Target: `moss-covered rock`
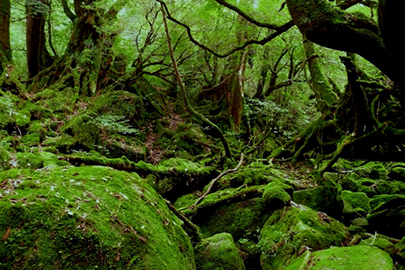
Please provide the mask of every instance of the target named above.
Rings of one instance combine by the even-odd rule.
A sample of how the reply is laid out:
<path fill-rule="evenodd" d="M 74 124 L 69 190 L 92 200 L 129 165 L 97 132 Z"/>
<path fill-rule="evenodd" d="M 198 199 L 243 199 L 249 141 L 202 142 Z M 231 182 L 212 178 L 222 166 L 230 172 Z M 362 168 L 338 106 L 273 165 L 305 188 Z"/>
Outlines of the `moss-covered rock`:
<path fill-rule="evenodd" d="M 340 199 L 338 195 L 338 190 L 336 186 L 333 182 L 328 181 L 319 186 L 312 189 L 308 189 L 304 190 L 294 191 L 293 198 L 294 202 L 300 204 L 305 205 L 315 210 L 324 212 L 334 217 L 340 217 L 342 210 L 342 204 Z"/>
<path fill-rule="evenodd" d="M 195 269 L 193 250 L 189 239 L 182 228 L 182 222 L 170 212 L 165 202 L 159 195 L 134 173 L 123 173 L 110 168 L 98 166 L 87 166 L 85 167 L 64 167 L 45 168 L 41 170 L 10 170 L 0 173 L 0 182 L 4 187 L 0 192 L 0 233 L 3 237 L 0 247 L 1 266 L 6 269 L 92 269 L 96 268 L 133 269 Z"/>
<path fill-rule="evenodd" d="M 185 214 L 197 225 L 201 228 L 202 233 L 206 236 L 211 236 L 218 233 L 226 232 L 231 233 L 236 242 L 243 238 L 257 241 L 260 229 L 269 217 L 271 213 L 271 209 L 268 204 L 262 200 L 263 187 L 250 187 L 245 189 L 230 189 L 218 191 L 209 195 L 193 210 L 184 210 Z"/>
<path fill-rule="evenodd" d="M 401 238 L 405 236 L 405 196 L 397 196 L 389 200 L 381 203 L 375 208 L 373 210 L 367 218 L 369 222 L 370 226 L 370 230 L 392 237 Z"/>
<path fill-rule="evenodd" d="M 360 242 L 359 245 L 364 245 L 373 246 L 377 247 L 386 252 L 391 256 L 395 256 L 398 251 L 394 244 L 387 239 L 383 237 L 380 237 L 376 235 L 374 236 L 372 236 L 369 238 Z"/>
<path fill-rule="evenodd" d="M 44 161 L 42 157 L 42 156 L 37 153 L 36 154 L 30 153 L 17 153 L 17 158 L 19 167 L 21 168 L 25 168 L 38 169 L 44 167 Z"/>
<path fill-rule="evenodd" d="M 339 183 L 341 186 L 343 190 L 347 190 L 355 192 L 356 191 L 359 189 L 360 185 L 357 180 L 350 179 L 349 176 L 347 177 L 345 177 L 339 181 Z"/>
<path fill-rule="evenodd" d="M 393 199 L 398 198 L 404 198 L 405 200 L 405 195 L 399 194 L 390 194 L 392 195 L 387 194 L 383 194 L 381 195 L 377 195 L 373 197 L 370 201 L 370 207 L 374 210 L 378 207 Z"/>
<path fill-rule="evenodd" d="M 67 134 L 71 136 L 80 144 L 87 148 L 87 149 L 94 150 L 94 145 L 99 143 L 100 140 L 99 135 L 99 131 L 96 125 L 90 121 L 94 118 L 90 115 L 86 114 L 75 116 L 68 122 L 62 127 L 61 132 Z"/>
<path fill-rule="evenodd" d="M 363 177 L 367 177 L 373 179 L 383 180 L 387 178 L 388 174 L 388 172 L 384 165 L 380 163 L 374 162 L 370 162 L 360 167 L 356 167 L 356 172 L 363 176 Z"/>
<path fill-rule="evenodd" d="M 377 185 L 376 191 L 380 194 L 403 194 L 405 191 L 405 183 L 401 181 L 379 181 Z"/>
<path fill-rule="evenodd" d="M 195 247 L 195 257 L 196 265 L 198 270 L 214 270 L 218 269 L 229 270 L 244 270 L 245 268 L 242 257 L 241 256 L 233 241 L 232 235 L 225 233 L 221 233 L 205 239 L 201 242 Z"/>
<path fill-rule="evenodd" d="M 361 270 L 391 270 L 394 266 L 393 261 L 387 253 L 376 247 L 365 245 L 357 245 L 359 246 L 343 247 L 334 247 L 324 250 L 313 252 L 308 251 L 289 265 L 285 270 L 302 270 L 306 269 L 317 270 L 325 269 L 334 270 L 352 269 Z"/>
<path fill-rule="evenodd" d="M 281 269 L 287 265 L 298 256 L 298 254 L 308 248 L 314 251 L 327 248 L 334 245 L 339 246 L 349 237 L 347 230 L 344 225 L 320 212 L 317 212 L 307 207 L 300 205 L 299 208 L 293 207 L 287 207 L 275 211 L 267 221 L 263 227 L 260 233 L 261 238 L 259 244 L 262 248 L 261 263 L 264 270 L 271 269 Z"/>
<path fill-rule="evenodd" d="M 343 214 L 353 214 L 358 213 L 363 215 L 371 211 L 370 202 L 369 203 L 370 200 L 365 193 L 359 192 L 352 192 L 347 190 L 343 190 L 341 194 L 342 199 L 343 203 Z"/>
<path fill-rule="evenodd" d="M 291 200 L 293 193 L 293 188 L 290 186 L 285 184 L 278 181 L 275 181 L 270 183 L 265 186 L 262 198 L 264 202 L 265 203 L 272 209 L 276 209 L 281 208 L 287 204 Z"/>
<path fill-rule="evenodd" d="M 339 174 L 338 173 L 326 172 L 321 176 L 323 177 L 325 181 L 328 181 L 336 183 L 337 182 L 339 178 Z"/>
<path fill-rule="evenodd" d="M 24 127 L 28 125 L 30 123 L 31 117 L 31 113 L 27 110 L 22 110 L 20 111 L 15 113 L 15 117 L 14 115 L 16 125 L 20 127 Z"/>

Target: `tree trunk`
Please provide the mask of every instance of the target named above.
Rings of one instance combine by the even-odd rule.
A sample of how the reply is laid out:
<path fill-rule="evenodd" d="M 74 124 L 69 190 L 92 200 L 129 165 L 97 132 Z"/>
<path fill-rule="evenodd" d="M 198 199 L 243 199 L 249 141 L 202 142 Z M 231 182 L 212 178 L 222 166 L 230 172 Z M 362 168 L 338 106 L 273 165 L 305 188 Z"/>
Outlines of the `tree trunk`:
<path fill-rule="evenodd" d="M 319 56 L 316 55 L 315 51 L 315 47 L 313 43 L 308 40 L 304 38 L 303 42 L 307 60 L 308 65 L 311 77 L 311 83 L 310 85 L 313 90 L 315 94 L 318 105 L 323 115 L 325 115 L 332 111 L 332 107 L 336 107 L 337 101 L 337 96 L 333 89 L 329 84 L 328 80 L 325 76 L 321 68 L 319 61 Z"/>
<path fill-rule="evenodd" d="M 29 78 L 36 76 L 41 70 L 52 65 L 53 59 L 46 48 L 45 28 L 47 12 L 48 12 L 49 8 L 43 0 L 30 0 L 32 1 L 27 1 L 26 8 L 27 17 L 26 22 L 26 32 L 27 54 L 28 70 L 29 74 Z"/>
<path fill-rule="evenodd" d="M 53 90 L 57 90 L 66 85 L 74 87 L 80 94 L 90 96 L 103 89 L 108 85 L 113 59 L 112 47 L 115 33 L 103 33 L 100 29 L 103 24 L 115 19 L 118 12 L 123 6 L 125 1 L 117 1 L 111 10 L 104 10 L 100 8 L 96 9 L 90 4 L 97 1 L 90 0 L 84 1 L 78 0 L 74 0 L 75 14 L 69 9 L 66 0 L 62 0 L 65 14 L 70 18 L 73 23 L 73 28 L 71 37 L 64 55 L 54 66 L 39 73 L 32 81 L 30 91 L 35 92 L 50 86 Z"/>
<path fill-rule="evenodd" d="M 2 74 L 6 67 L 8 63 L 12 62 L 12 57 L 10 45 L 10 8 L 11 8 L 10 4 L 10 0 L 0 0 L 0 74 Z"/>

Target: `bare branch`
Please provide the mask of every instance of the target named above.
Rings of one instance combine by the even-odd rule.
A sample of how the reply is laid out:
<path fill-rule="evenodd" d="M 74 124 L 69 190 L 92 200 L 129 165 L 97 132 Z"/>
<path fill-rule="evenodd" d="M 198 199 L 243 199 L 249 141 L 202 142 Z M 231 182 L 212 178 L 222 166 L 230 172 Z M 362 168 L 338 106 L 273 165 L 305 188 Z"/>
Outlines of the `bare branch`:
<path fill-rule="evenodd" d="M 221 5 L 226 7 L 236 12 L 237 13 L 249 22 L 260 27 L 266 28 L 279 31 L 283 28 L 283 24 L 282 26 L 279 26 L 267 23 L 260 22 L 256 20 L 252 17 L 248 15 L 240 9 L 237 7 L 223 0 L 214 0 Z"/>
<path fill-rule="evenodd" d="M 189 38 L 191 42 L 192 42 L 201 48 L 207 51 L 220 58 L 224 58 L 232 54 L 237 51 L 241 50 L 252 44 L 264 45 L 265 44 L 288 30 L 294 25 L 293 21 L 290 21 L 283 25 L 278 27 L 277 31 L 272 33 L 263 39 L 259 40 L 250 40 L 246 41 L 241 45 L 223 54 L 218 53 L 212 49 L 202 44 L 195 39 L 192 35 L 191 30 L 189 26 L 183 23 L 172 17 L 165 3 L 160 0 L 155 0 L 163 5 L 168 19 L 179 25 L 183 26 L 186 30 Z"/>

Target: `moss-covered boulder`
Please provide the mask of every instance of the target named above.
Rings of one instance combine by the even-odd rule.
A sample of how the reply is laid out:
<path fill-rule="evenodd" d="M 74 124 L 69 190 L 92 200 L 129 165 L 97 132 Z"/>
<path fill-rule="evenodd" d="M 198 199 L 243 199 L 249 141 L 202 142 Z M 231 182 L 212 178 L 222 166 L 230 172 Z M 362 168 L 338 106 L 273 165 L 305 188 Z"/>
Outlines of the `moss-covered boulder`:
<path fill-rule="evenodd" d="M 362 166 L 355 168 L 356 172 L 360 174 L 361 176 L 366 177 L 373 179 L 383 180 L 387 178 L 388 174 L 388 172 L 384 165 L 380 163 L 376 162 L 369 162 Z"/>
<path fill-rule="evenodd" d="M 343 190 L 341 194 L 342 199 L 343 203 L 343 214 L 359 214 L 364 216 L 369 212 L 371 211 L 370 202 L 370 200 L 365 193 L 361 192 L 352 192 L 347 190 Z"/>
<path fill-rule="evenodd" d="M 374 246 L 379 248 L 382 250 L 383 250 L 392 256 L 392 257 L 395 256 L 398 251 L 395 245 L 390 241 L 386 238 L 379 235 L 374 235 L 360 242 L 359 245 L 363 245 Z"/>
<path fill-rule="evenodd" d="M 405 163 L 395 163 L 392 165 L 392 169 L 390 171 L 389 176 L 394 179 L 404 181 L 405 179 Z"/>
<path fill-rule="evenodd" d="M 195 248 L 195 259 L 196 265 L 198 270 L 214 270 L 218 269 L 225 270 L 244 270 L 245 268 L 243 261 L 238 249 L 236 247 L 233 240 L 232 235 L 225 233 L 221 233 L 208 238 L 202 240 Z"/>
<path fill-rule="evenodd" d="M 265 186 L 262 198 L 264 202 L 265 203 L 272 209 L 276 209 L 281 208 L 289 202 L 291 201 L 293 193 L 293 189 L 292 187 L 288 185 L 278 181 L 275 181 L 270 183 Z"/>
<path fill-rule="evenodd" d="M 310 249 L 314 251 L 328 248 L 331 246 L 340 246 L 349 236 L 348 232 L 344 225 L 322 213 L 313 210 L 300 204 L 299 207 L 287 207 L 275 211 L 267 221 L 260 232 L 260 240 L 259 245 L 262 249 L 261 259 L 261 263 L 264 270 L 271 269 L 281 269 L 287 265 L 306 249 Z"/>
<path fill-rule="evenodd" d="M 401 181 L 397 181 L 393 180 L 394 181 L 380 181 L 378 182 L 376 190 L 378 194 L 401 194 L 405 193 L 405 183 Z"/>
<path fill-rule="evenodd" d="M 136 174 L 121 172 L 110 168 L 98 166 L 74 167 L 64 167 L 56 166 L 52 168 L 48 167 L 39 170 L 25 169 L 20 170 L 14 169 L 0 173 L 0 182 L 2 186 L 0 193 L 0 234 L 2 238 L 0 245 L 1 267 L 5 269 L 121 269 L 195 269 L 193 250 L 189 239 L 182 227 L 183 222 L 171 213 L 163 199 Z"/>
<path fill-rule="evenodd" d="M 263 188 L 255 186 L 239 190 L 233 189 L 221 190 L 209 195 L 193 210 L 184 210 L 185 214 L 197 225 L 200 227 L 203 234 L 208 237 L 218 233 L 227 232 L 231 234 L 235 240 L 246 239 L 257 241 L 259 237 L 259 232 L 261 228 L 271 214 L 271 210 L 268 204 L 261 198 L 263 193 Z"/>
<path fill-rule="evenodd" d="M 75 139 L 76 143 L 74 144 L 79 144 L 82 148 L 87 149 L 94 150 L 94 145 L 99 144 L 100 139 L 99 136 L 99 131 L 97 126 L 92 122 L 94 115 L 88 114 L 84 114 L 72 117 L 69 122 L 68 122 L 62 127 L 61 132 L 67 134 L 71 136 Z"/>
<path fill-rule="evenodd" d="M 370 230 L 392 237 L 401 238 L 405 236 L 405 197 L 401 196 L 397 196 L 385 202 L 380 203 L 370 214 L 367 218 L 369 222 L 370 226 Z"/>
<path fill-rule="evenodd" d="M 319 270 L 323 269 L 334 270 L 350 270 L 354 269 L 359 270 L 389 270 L 394 269 L 393 259 L 387 253 L 376 247 L 365 245 L 358 245 L 360 246 L 342 247 L 334 247 L 324 250 L 317 251 L 312 253 L 308 251 L 303 254 L 288 266 L 285 270 Z"/>
<path fill-rule="evenodd" d="M 299 204 L 305 205 L 315 210 L 324 212 L 334 217 L 340 217 L 342 210 L 342 204 L 340 200 L 337 186 L 331 181 L 327 181 L 321 185 L 312 189 L 309 189 L 294 191 L 293 197 L 293 201 Z"/>

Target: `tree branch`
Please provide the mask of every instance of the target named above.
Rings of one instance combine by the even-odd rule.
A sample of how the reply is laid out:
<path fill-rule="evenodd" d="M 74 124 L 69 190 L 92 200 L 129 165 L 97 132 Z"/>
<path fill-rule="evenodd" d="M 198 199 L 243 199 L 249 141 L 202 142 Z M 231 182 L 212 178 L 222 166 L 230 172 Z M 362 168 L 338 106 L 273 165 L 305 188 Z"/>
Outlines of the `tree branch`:
<path fill-rule="evenodd" d="M 217 3 L 230 9 L 234 11 L 245 19 L 249 22 L 260 27 L 266 28 L 279 31 L 283 29 L 283 25 L 281 26 L 279 26 L 272 24 L 260 22 L 248 15 L 240 9 L 234 5 L 231 4 L 223 0 L 215 0 Z"/>
<path fill-rule="evenodd" d="M 203 49 L 207 51 L 220 58 L 224 58 L 232 54 L 237 51 L 241 50 L 252 44 L 263 45 L 290 29 L 294 24 L 292 20 L 283 25 L 278 27 L 277 31 L 260 40 L 250 40 L 246 41 L 241 45 L 223 54 L 218 53 L 212 49 L 204 45 L 196 40 L 192 35 L 191 30 L 189 26 L 179 21 L 171 16 L 166 4 L 160 0 L 155 0 L 160 3 L 164 6 L 164 7 L 167 18 L 177 24 L 185 28 L 188 36 L 191 42 Z"/>
<path fill-rule="evenodd" d="M 244 155 L 242 152 L 239 163 L 236 168 L 232 169 L 229 169 L 217 176 L 215 179 L 211 180 L 209 187 L 208 187 L 206 192 L 188 209 L 193 210 L 197 205 L 199 203 L 209 194 L 213 186 L 219 179 L 228 174 L 231 173 L 238 171 L 241 166 L 243 162 L 244 156 Z"/>
<path fill-rule="evenodd" d="M 62 4 L 65 15 L 66 15 L 73 23 L 76 18 L 76 15 L 72 12 L 68 6 L 67 2 L 66 0 L 62 0 Z"/>

